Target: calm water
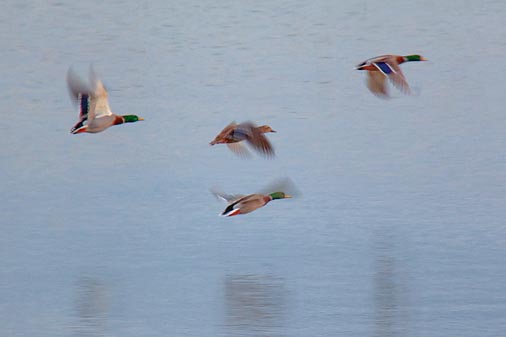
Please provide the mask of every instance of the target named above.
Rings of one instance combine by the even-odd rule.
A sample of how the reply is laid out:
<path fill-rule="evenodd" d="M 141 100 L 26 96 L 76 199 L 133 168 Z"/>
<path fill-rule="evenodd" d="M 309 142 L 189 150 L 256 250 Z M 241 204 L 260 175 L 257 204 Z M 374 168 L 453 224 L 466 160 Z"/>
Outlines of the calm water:
<path fill-rule="evenodd" d="M 136 1 L 43 2 L 4 1 L 0 13 L 1 60 L 0 65 L 1 162 L 0 217 L 0 336 L 388 336 L 501 336 L 506 329 L 506 114 L 504 110 L 505 1 L 371 1 L 292 1 L 163 1 L 143 3 Z M 68 98 L 64 74 L 72 63 L 85 77 L 91 62 L 110 90 L 111 108 L 119 114 L 138 113 L 145 122 L 115 127 L 100 134 L 69 135 L 78 115 Z M 403 65 L 403 71 L 417 95 L 406 97 L 393 90 L 393 99 L 387 101 L 371 96 L 364 84 L 364 74 L 352 69 L 360 61 L 383 53 L 420 53 L 432 61 Z M 231 120 L 267 123 L 279 132 L 269 136 L 278 154 L 275 160 L 236 158 L 226 148 L 207 144 Z M 215 185 L 230 193 L 253 193 L 281 175 L 291 177 L 303 194 L 300 198 L 276 201 L 248 216 L 219 218 L 224 206 L 208 192 Z"/>

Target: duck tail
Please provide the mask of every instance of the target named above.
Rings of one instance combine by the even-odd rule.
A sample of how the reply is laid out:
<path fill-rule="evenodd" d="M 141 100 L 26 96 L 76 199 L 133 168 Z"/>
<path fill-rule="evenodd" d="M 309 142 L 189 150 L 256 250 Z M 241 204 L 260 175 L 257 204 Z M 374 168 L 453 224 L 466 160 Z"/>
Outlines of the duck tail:
<path fill-rule="evenodd" d="M 240 209 L 233 209 L 227 212 L 227 210 L 226 210 L 222 213 L 219 215 L 226 217 L 234 216 L 240 214 Z"/>

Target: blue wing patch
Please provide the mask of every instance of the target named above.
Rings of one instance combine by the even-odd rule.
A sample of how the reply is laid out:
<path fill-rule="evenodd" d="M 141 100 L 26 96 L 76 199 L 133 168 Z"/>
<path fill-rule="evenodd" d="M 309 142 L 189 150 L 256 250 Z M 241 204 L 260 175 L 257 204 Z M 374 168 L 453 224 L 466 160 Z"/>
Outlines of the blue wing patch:
<path fill-rule="evenodd" d="M 389 75 L 394 72 L 390 65 L 385 62 L 375 62 L 374 64 L 383 74 L 388 75 Z"/>
<path fill-rule="evenodd" d="M 84 94 L 80 93 L 78 95 L 78 102 L 80 110 L 80 116 L 84 116 L 88 115 L 89 111 L 90 103 L 90 98 L 88 94 Z"/>
<path fill-rule="evenodd" d="M 250 137 L 250 132 L 247 130 L 239 128 L 238 128 L 234 130 L 232 134 L 232 138 L 233 138 L 240 141 L 241 140 L 248 139 L 246 138 Z"/>
<path fill-rule="evenodd" d="M 80 129 L 87 123 L 89 110 L 90 108 L 90 98 L 88 94 L 79 93 L 77 98 L 79 106 L 80 120 L 74 126 L 71 130 L 71 133 L 75 133 Z"/>

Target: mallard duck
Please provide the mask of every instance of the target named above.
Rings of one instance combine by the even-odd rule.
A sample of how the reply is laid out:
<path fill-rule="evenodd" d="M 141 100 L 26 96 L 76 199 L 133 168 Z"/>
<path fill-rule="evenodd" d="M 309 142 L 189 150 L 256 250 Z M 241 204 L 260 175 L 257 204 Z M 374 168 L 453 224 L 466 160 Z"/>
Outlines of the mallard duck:
<path fill-rule="evenodd" d="M 72 134 L 76 134 L 85 132 L 90 133 L 98 133 L 114 125 L 142 121 L 143 118 L 133 115 L 117 115 L 111 112 L 108 101 L 108 93 L 101 80 L 97 78 L 92 68 L 90 68 L 90 80 L 92 89 L 79 78 L 70 67 L 67 74 L 67 84 L 72 98 L 79 106 L 79 120 L 70 131 Z"/>
<path fill-rule="evenodd" d="M 228 195 L 217 192 L 213 192 L 216 196 L 229 203 L 225 210 L 219 215 L 228 217 L 233 216 L 240 214 L 246 214 L 264 206 L 271 201 L 277 199 L 282 199 L 289 198 L 293 197 L 283 192 L 276 192 L 268 194 L 252 194 L 244 196 L 240 195 Z"/>
<path fill-rule="evenodd" d="M 369 59 L 357 65 L 355 69 L 360 70 L 367 70 L 368 77 L 367 82 L 367 86 L 372 93 L 380 97 L 385 98 L 389 97 L 388 89 L 386 81 L 387 78 L 401 91 L 409 95 L 411 91 L 407 82 L 399 66 L 401 64 L 405 62 L 416 61 L 427 61 L 422 55 L 409 55 L 405 56 L 393 55 L 384 55 Z"/>
<path fill-rule="evenodd" d="M 240 143 L 243 141 L 247 141 L 255 150 L 268 157 L 274 156 L 274 149 L 268 140 L 264 135 L 264 133 L 271 132 L 277 132 L 267 125 L 257 126 L 251 122 L 245 122 L 238 124 L 233 122 L 228 125 L 216 136 L 214 140 L 210 142 L 210 145 L 221 144 L 225 144 L 236 154 L 242 156 L 249 156 L 249 151 Z"/>
<path fill-rule="evenodd" d="M 296 197 L 301 196 L 300 192 L 291 179 L 287 177 L 281 177 L 271 182 L 261 190 L 254 194 L 244 195 L 230 195 L 220 192 L 215 189 L 211 189 L 211 192 L 217 197 L 228 203 L 227 208 L 219 215 L 226 216 L 232 216 L 240 214 L 246 214 L 264 206 L 272 200 Z M 271 192 L 273 191 L 279 191 L 277 192 Z"/>

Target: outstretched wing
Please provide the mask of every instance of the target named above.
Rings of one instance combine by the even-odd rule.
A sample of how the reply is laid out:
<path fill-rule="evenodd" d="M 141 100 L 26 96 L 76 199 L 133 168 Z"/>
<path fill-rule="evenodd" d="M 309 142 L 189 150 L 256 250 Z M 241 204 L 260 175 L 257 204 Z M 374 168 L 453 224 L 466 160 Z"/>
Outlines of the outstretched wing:
<path fill-rule="evenodd" d="M 211 188 L 210 190 L 213 195 L 217 198 L 220 199 L 225 202 L 229 203 L 235 201 L 233 200 L 238 200 L 242 198 L 245 195 L 232 195 L 224 193 L 215 188 Z"/>
<path fill-rule="evenodd" d="M 216 136 L 214 140 L 210 142 L 210 145 L 214 145 L 220 143 L 227 143 L 229 139 L 227 138 L 231 138 L 231 135 L 237 124 L 233 121 L 228 125 Z"/>
<path fill-rule="evenodd" d="M 71 66 L 67 73 L 67 79 L 66 77 L 68 90 L 72 103 L 75 105 L 79 103 L 80 105 L 79 95 L 82 94 L 90 95 L 92 91 L 89 85 L 84 82 L 77 74 Z"/>
<path fill-rule="evenodd" d="M 79 121 L 72 127 L 71 132 L 71 133 L 75 133 L 75 132 L 86 124 L 87 124 L 90 105 L 90 96 L 87 94 L 83 94 L 79 93 L 78 95 L 78 99 L 77 99 L 79 107 Z"/>
<path fill-rule="evenodd" d="M 69 93 L 71 100 L 74 105 L 78 104 L 79 114 L 79 119 L 77 123 L 72 127 L 71 132 L 72 133 L 84 126 L 88 122 L 91 103 L 91 94 L 92 90 L 77 74 L 71 66 L 67 73 L 67 84 Z"/>
<path fill-rule="evenodd" d="M 382 98 L 387 98 L 389 97 L 388 88 L 386 80 L 387 77 L 381 72 L 377 71 L 368 71 L 367 74 L 367 86 L 372 93 Z"/>
<path fill-rule="evenodd" d="M 96 75 L 92 67 L 90 67 L 90 82 L 92 83 L 93 89 L 90 111 L 88 119 L 90 119 L 113 115 L 109 105 L 108 100 L 108 93 L 105 87 L 100 79 Z"/>
<path fill-rule="evenodd" d="M 251 154 L 249 150 L 242 144 L 239 142 L 235 142 L 237 143 L 228 143 L 226 144 L 231 151 L 240 157 L 243 158 L 248 159 L 246 158 L 251 158 Z"/>
<path fill-rule="evenodd" d="M 258 193 L 266 195 L 275 192 L 283 192 L 292 196 L 293 197 L 298 197 L 302 195 L 300 191 L 292 180 L 288 177 L 282 177 L 272 181 L 258 192 Z"/>
<path fill-rule="evenodd" d="M 242 138 L 247 140 L 248 142 L 255 150 L 268 157 L 274 157 L 274 150 L 272 146 L 266 136 L 259 130 L 257 128 L 255 124 L 251 122 L 245 122 L 238 125 L 234 131 L 234 138 Z"/>
<path fill-rule="evenodd" d="M 397 63 L 398 62 L 375 62 L 374 65 L 379 71 L 390 79 L 393 85 L 406 94 L 410 94 L 410 89 L 408 84 L 406 81 L 401 69 Z"/>
<path fill-rule="evenodd" d="M 252 136 L 252 131 L 256 126 L 256 125 L 250 122 L 244 122 L 235 126 L 231 135 L 235 141 L 241 141 L 250 139 Z"/>
<path fill-rule="evenodd" d="M 74 129 L 82 126 L 86 121 L 90 122 L 95 118 L 112 115 L 108 102 L 108 93 L 101 80 L 98 79 L 91 66 L 89 77 L 91 85 L 86 84 L 75 72 L 71 66 L 67 73 L 67 81 L 69 93 L 74 104 L 78 104 L 79 108 L 79 117 L 80 121 L 74 127 Z"/>

